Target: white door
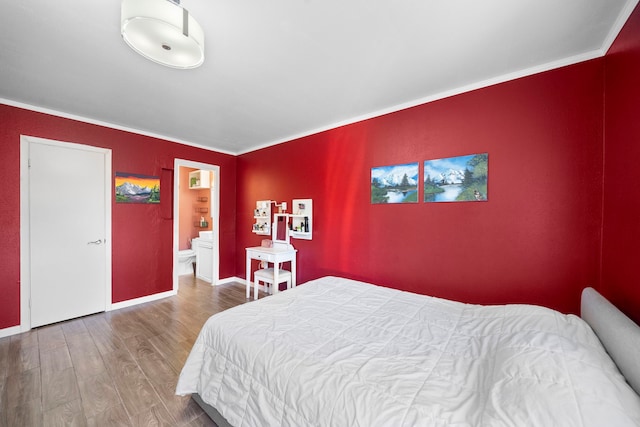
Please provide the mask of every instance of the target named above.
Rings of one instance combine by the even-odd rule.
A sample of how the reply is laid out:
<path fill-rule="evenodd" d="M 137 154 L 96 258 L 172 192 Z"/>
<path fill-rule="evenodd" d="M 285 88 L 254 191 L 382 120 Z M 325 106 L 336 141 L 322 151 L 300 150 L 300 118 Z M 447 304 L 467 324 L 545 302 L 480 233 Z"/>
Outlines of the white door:
<path fill-rule="evenodd" d="M 106 224 L 105 170 L 106 166 L 104 150 L 75 144 L 35 142 L 31 141 L 29 149 L 29 198 L 31 305 L 31 328 L 106 310 Z"/>

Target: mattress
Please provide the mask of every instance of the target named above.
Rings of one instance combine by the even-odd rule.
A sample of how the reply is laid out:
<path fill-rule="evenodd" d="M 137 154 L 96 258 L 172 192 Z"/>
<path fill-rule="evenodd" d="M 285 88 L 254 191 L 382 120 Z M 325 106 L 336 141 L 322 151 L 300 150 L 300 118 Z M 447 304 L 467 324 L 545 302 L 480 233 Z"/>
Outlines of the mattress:
<path fill-rule="evenodd" d="M 537 306 L 523 305 L 482 306 L 466 304 L 387 288 L 337 277 L 325 277 L 272 296 L 218 313 L 207 320 L 181 372 L 175 393 L 182 395 L 198 393 L 205 402 L 214 407 L 234 426 L 529 426 L 640 426 L 640 398 L 628 385 L 589 326 L 580 318 Z"/>

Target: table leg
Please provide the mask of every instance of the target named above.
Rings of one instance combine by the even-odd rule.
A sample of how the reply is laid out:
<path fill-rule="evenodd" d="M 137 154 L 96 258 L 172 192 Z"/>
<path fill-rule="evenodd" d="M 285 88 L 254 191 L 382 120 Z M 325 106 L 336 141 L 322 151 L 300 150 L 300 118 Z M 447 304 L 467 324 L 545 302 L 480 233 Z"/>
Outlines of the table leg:
<path fill-rule="evenodd" d="M 245 279 L 246 285 L 246 299 L 250 299 L 250 290 L 252 282 L 251 279 L 251 258 L 249 254 L 247 254 L 246 257 L 246 281 Z"/>
<path fill-rule="evenodd" d="M 292 287 L 296 287 L 297 285 L 297 274 L 296 269 L 297 271 L 296 260 L 296 254 L 294 254 L 291 263 L 292 284 Z"/>
<path fill-rule="evenodd" d="M 274 277 L 273 292 L 274 294 L 279 292 L 279 263 L 275 262 L 274 265 Z"/>

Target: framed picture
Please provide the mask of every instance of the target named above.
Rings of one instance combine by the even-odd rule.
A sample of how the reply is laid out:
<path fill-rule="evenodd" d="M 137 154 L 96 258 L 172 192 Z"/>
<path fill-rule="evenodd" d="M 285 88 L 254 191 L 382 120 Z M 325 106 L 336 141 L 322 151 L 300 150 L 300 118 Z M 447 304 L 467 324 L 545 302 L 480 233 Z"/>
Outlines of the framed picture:
<path fill-rule="evenodd" d="M 418 187 L 419 163 L 411 163 L 398 165 L 377 167 L 371 169 L 371 204 L 412 203 L 418 203 Z"/>
<path fill-rule="evenodd" d="M 488 153 L 477 154 L 424 161 L 424 202 L 445 202 L 488 201 L 487 185 L 488 179 Z"/>
<path fill-rule="evenodd" d="M 116 172 L 115 177 L 115 194 L 117 203 L 147 203 L 155 204 L 160 203 L 160 178 L 155 176 L 149 176 L 130 173 Z"/>

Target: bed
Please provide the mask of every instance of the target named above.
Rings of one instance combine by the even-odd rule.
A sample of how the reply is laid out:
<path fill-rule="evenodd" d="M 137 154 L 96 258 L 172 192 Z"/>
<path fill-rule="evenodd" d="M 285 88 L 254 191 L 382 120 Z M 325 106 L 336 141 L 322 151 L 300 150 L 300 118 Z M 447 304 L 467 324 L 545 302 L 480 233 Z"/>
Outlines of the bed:
<path fill-rule="evenodd" d="M 640 329 L 590 287 L 582 295 L 581 318 L 532 305 L 479 306 L 424 296 L 337 277 L 323 277 L 288 291 L 215 314 L 207 321 L 199 335 L 179 377 L 176 394 L 192 396 L 220 426 L 489 426 L 640 426 L 640 352 Z"/>

